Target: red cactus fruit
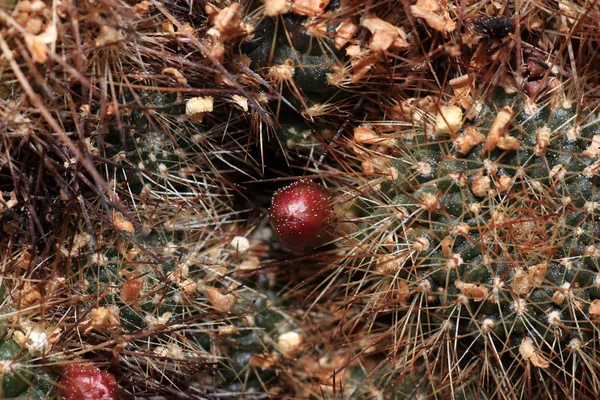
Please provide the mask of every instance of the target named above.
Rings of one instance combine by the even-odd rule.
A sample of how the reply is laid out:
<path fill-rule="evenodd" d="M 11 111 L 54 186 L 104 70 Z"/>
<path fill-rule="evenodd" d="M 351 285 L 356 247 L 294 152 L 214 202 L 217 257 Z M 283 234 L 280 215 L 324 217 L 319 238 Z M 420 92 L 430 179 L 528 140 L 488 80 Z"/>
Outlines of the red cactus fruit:
<path fill-rule="evenodd" d="M 324 187 L 311 181 L 299 180 L 288 186 L 278 190 L 274 195 L 269 210 L 269 219 L 271 224 L 282 244 L 293 250 L 304 250 L 312 248 L 321 243 L 324 238 L 325 230 L 331 223 L 333 213 L 328 192 Z"/>
<path fill-rule="evenodd" d="M 119 398 L 119 390 L 115 378 L 111 373 L 101 370 L 90 364 L 74 364 L 67 367 L 60 381 L 60 385 L 61 395 L 63 400 L 115 400 Z"/>

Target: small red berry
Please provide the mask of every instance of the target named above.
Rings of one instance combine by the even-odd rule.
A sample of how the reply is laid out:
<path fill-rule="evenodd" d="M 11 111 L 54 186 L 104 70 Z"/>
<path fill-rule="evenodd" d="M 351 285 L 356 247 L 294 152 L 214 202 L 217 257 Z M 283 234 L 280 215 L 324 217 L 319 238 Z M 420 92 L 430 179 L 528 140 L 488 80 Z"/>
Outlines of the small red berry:
<path fill-rule="evenodd" d="M 280 240 L 284 245 L 292 249 L 299 250 L 310 248 L 320 244 L 324 236 L 325 230 L 331 222 L 333 212 L 328 192 L 322 185 L 306 180 L 299 180 L 290 185 L 279 190 L 274 194 L 269 211 L 269 219 L 272 226 Z"/>
<path fill-rule="evenodd" d="M 119 398 L 119 390 L 115 378 L 111 373 L 101 370 L 90 364 L 74 364 L 67 367 L 60 381 L 61 395 L 63 400 L 115 400 Z"/>

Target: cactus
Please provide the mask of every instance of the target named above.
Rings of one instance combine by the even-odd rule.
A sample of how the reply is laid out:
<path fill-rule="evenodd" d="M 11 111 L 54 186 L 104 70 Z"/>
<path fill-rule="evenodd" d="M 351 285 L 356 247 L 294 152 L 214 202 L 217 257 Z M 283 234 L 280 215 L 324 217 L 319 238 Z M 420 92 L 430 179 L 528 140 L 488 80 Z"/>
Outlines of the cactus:
<path fill-rule="evenodd" d="M 353 200 L 353 228 L 347 238 L 351 244 L 345 266 L 357 271 L 345 285 L 354 298 L 367 301 L 355 318 L 368 317 L 367 326 L 384 326 L 382 321 L 394 321 L 378 341 L 378 352 L 383 341 L 393 353 L 393 376 L 415 364 L 426 364 L 429 375 L 437 379 L 420 385 L 425 394 L 456 395 L 477 392 L 477 387 L 492 398 L 507 390 L 509 398 L 557 390 L 565 396 L 593 396 L 597 364 L 586 357 L 595 352 L 593 343 L 597 339 L 600 271 L 597 262 L 599 241 L 597 176 L 599 125 L 596 114 L 578 111 L 573 104 L 549 101 L 526 103 L 521 96 L 498 90 L 473 119 L 465 122 L 455 106 L 440 106 L 435 125 L 426 121 L 412 130 L 391 135 L 380 134 L 378 145 L 372 140 L 362 145 L 356 156 L 366 162 L 362 167 L 376 168 L 374 178 L 355 189 L 361 194 Z M 469 380 L 458 379 L 468 372 Z M 553 382 L 551 389 L 543 382 Z"/>
<path fill-rule="evenodd" d="M 505 398 L 536 397 L 593 398 L 598 397 L 596 347 L 599 307 L 597 159 L 599 130 L 593 97 L 597 95 L 597 16 L 593 4 L 561 2 L 559 16 L 541 3 L 494 5 L 419 0 L 411 2 L 295 1 L 117 2 L 6 2 L 0 6 L 0 117 L 0 183 L 2 319 L 2 396 L 21 398 L 78 397 L 66 391 L 70 375 L 96 374 L 125 397 L 281 398 Z M 309 231 L 289 231 L 290 213 L 280 213 L 281 190 L 269 212 L 269 200 L 278 187 L 289 180 L 322 182 L 332 199 L 320 191 L 313 206 L 324 211 Z"/>

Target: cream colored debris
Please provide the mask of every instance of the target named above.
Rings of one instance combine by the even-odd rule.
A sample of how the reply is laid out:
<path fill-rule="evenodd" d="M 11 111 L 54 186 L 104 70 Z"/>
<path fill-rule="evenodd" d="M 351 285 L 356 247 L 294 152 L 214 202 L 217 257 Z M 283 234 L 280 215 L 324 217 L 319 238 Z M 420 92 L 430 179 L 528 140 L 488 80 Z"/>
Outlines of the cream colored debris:
<path fill-rule="evenodd" d="M 278 339 L 278 348 L 283 355 L 290 356 L 296 354 L 302 350 L 303 337 L 300 333 L 294 332 L 287 332 L 280 335 Z"/>
<path fill-rule="evenodd" d="M 462 126 L 463 120 L 463 115 L 461 107 L 450 105 L 440 106 L 439 111 L 436 118 L 436 134 L 451 134 L 452 137 L 457 137 L 459 131 Z"/>
<path fill-rule="evenodd" d="M 182 85 L 186 85 L 187 84 L 187 80 L 180 71 L 175 68 L 171 67 L 170 67 L 162 69 L 162 73 L 164 74 L 172 77 L 176 80 L 178 84 Z"/>
<path fill-rule="evenodd" d="M 113 209 L 112 215 L 114 227 L 122 231 L 133 233 L 135 230 L 133 224 L 128 220 L 120 213 L 114 210 Z"/>
<path fill-rule="evenodd" d="M 501 175 L 496 184 L 496 186 L 499 191 L 505 193 L 509 191 L 512 186 L 512 180 L 509 176 L 505 175 Z"/>
<path fill-rule="evenodd" d="M 221 336 L 227 336 L 232 335 L 238 333 L 238 328 L 234 325 L 226 325 L 222 326 L 219 326 L 218 331 L 218 335 Z"/>
<path fill-rule="evenodd" d="M 518 140 L 514 137 L 508 135 L 506 136 L 502 136 L 498 139 L 497 146 L 499 149 L 504 150 L 517 150 L 520 148 L 520 144 Z"/>
<path fill-rule="evenodd" d="M 103 25 L 100 29 L 99 34 L 95 41 L 95 45 L 98 47 L 103 47 L 122 43 L 125 38 L 124 33 L 120 30 L 116 29 L 113 27 L 107 25 Z"/>
<path fill-rule="evenodd" d="M 248 112 L 249 108 L 248 99 L 241 95 L 239 95 L 235 94 L 237 95 L 232 95 L 232 101 L 233 103 L 238 105 L 244 112 Z"/>
<path fill-rule="evenodd" d="M 32 356 L 43 355 L 49 352 L 53 344 L 57 342 L 61 335 L 61 329 L 57 327 L 49 326 L 48 327 L 41 323 L 34 323 L 29 320 L 21 320 L 19 323 L 19 328 L 13 333 L 13 339 L 22 347 L 27 349 Z"/>
<path fill-rule="evenodd" d="M 491 181 L 489 176 L 484 176 L 482 171 L 479 171 L 473 180 L 471 184 L 471 189 L 472 193 L 479 197 L 485 197 L 489 193 L 491 185 Z"/>
<path fill-rule="evenodd" d="M 358 127 L 354 128 L 354 140 L 359 143 L 363 144 L 374 145 L 381 145 L 394 148 L 395 144 L 394 140 L 387 137 L 376 132 L 370 128 L 363 126 Z"/>
<path fill-rule="evenodd" d="M 354 36 L 358 32 L 359 28 L 356 24 L 354 24 L 350 18 L 346 18 L 348 19 L 344 19 L 336 29 L 336 36 L 334 42 L 335 47 L 339 50 L 347 44 Z"/>
<path fill-rule="evenodd" d="M 235 303 L 236 299 L 235 295 L 232 293 L 227 294 L 223 294 L 222 290 L 212 287 L 208 287 L 206 290 L 207 297 L 212 306 L 218 311 L 223 312 L 229 312 Z"/>
<path fill-rule="evenodd" d="M 406 261 L 406 257 L 398 255 L 383 254 L 377 256 L 377 261 L 376 268 L 378 273 L 387 274 L 394 274 L 400 270 L 403 266 Z"/>
<path fill-rule="evenodd" d="M 463 134 L 460 135 L 453 140 L 454 146 L 458 153 L 464 155 L 470 152 L 473 148 L 479 144 L 484 142 L 486 139 L 485 135 L 484 135 L 472 126 L 466 126 Z"/>
<path fill-rule="evenodd" d="M 363 15 L 360 21 L 360 25 L 366 28 L 371 32 L 372 36 L 369 46 L 370 49 L 375 52 L 392 50 L 405 50 L 410 48 L 406 33 L 400 28 L 395 26 L 388 22 L 384 21 L 372 13 L 368 13 Z"/>
<path fill-rule="evenodd" d="M 213 111 L 214 100 L 212 96 L 208 96 L 204 97 L 198 97 L 190 98 L 186 103 L 186 116 L 194 122 L 202 122 L 205 113 L 209 113 Z"/>
<path fill-rule="evenodd" d="M 484 300 L 488 297 L 488 290 L 485 286 L 476 284 L 463 282 L 459 280 L 455 280 L 454 284 L 458 290 L 459 289 L 464 296 L 475 301 L 476 302 L 480 302 Z"/>
<path fill-rule="evenodd" d="M 208 30 L 207 34 L 210 39 L 209 48 L 211 55 L 219 60 L 225 55 L 225 44 L 232 39 L 252 32 L 253 28 L 245 23 L 242 16 L 243 12 L 243 6 L 239 3 L 234 3 L 221 10 L 217 7 L 211 4 L 207 4 L 205 8 L 207 13 L 211 18 L 212 27 Z"/>
<path fill-rule="evenodd" d="M 433 194 L 427 193 L 423 193 L 422 196 L 422 205 L 424 209 L 431 212 L 435 212 L 441 209 L 442 206 L 440 200 Z"/>
<path fill-rule="evenodd" d="M 280 83 L 286 81 L 291 81 L 295 73 L 295 69 L 294 62 L 289 58 L 284 61 L 284 63 L 280 65 L 275 65 L 269 68 L 268 74 L 267 74 L 271 81 L 276 83 Z"/>
<path fill-rule="evenodd" d="M 600 299 L 597 299 L 593 300 L 589 307 L 589 311 L 590 319 L 593 322 L 600 322 Z"/>
<path fill-rule="evenodd" d="M 409 7 L 413 15 L 418 18 L 423 18 L 430 27 L 440 32 L 445 33 L 452 32 L 456 29 L 456 24 L 450 17 L 447 8 L 447 4 L 446 0 L 417 0 L 416 4 Z"/>
<path fill-rule="evenodd" d="M 501 137 L 507 136 L 508 128 L 513 120 L 514 113 L 511 107 L 507 105 L 499 111 L 488 133 L 487 139 L 484 148 L 484 152 L 492 151 L 497 147 Z"/>
<path fill-rule="evenodd" d="M 548 145 L 550 141 L 551 129 L 547 126 L 536 129 L 536 137 L 537 141 L 536 145 L 533 150 L 536 155 L 540 156 L 544 154 Z"/>
<path fill-rule="evenodd" d="M 594 135 L 590 144 L 587 148 L 587 149 L 582 152 L 582 156 L 583 155 L 587 157 L 592 158 L 597 156 L 600 155 L 600 135 Z"/>
<path fill-rule="evenodd" d="M 535 348 L 530 338 L 525 338 L 521 343 L 519 347 L 519 352 L 524 359 L 529 361 L 535 366 L 541 368 L 548 368 L 550 364 L 548 360 L 541 355 L 539 350 Z"/>
<path fill-rule="evenodd" d="M 237 252 L 240 253 L 244 253 L 249 250 L 250 246 L 250 242 L 249 241 L 246 237 L 240 236 L 236 236 L 230 241 L 229 245 Z"/>
<path fill-rule="evenodd" d="M 92 309 L 89 314 L 89 318 L 81 323 L 80 326 L 87 327 L 85 330 L 86 333 L 93 329 L 112 328 L 119 327 L 120 325 L 119 309 L 115 306 L 105 306 L 101 307 L 97 307 Z"/>
<path fill-rule="evenodd" d="M 291 7 L 291 11 L 296 14 L 306 16 L 312 17 L 322 15 L 326 8 L 329 4 L 331 0 L 293 0 Z"/>
<path fill-rule="evenodd" d="M 260 266 L 260 261 L 259 257 L 251 256 L 245 259 L 239 264 L 238 269 L 242 271 L 249 271 L 256 270 L 261 267 Z"/>
<path fill-rule="evenodd" d="M 168 323 L 172 316 L 172 312 L 165 312 L 156 318 L 154 315 L 146 315 L 144 318 L 147 323 L 150 327 L 154 327 L 164 325 Z"/>
<path fill-rule="evenodd" d="M 264 0 L 264 8 L 263 12 L 265 16 L 273 17 L 287 13 L 291 9 L 291 5 L 290 1 L 286 0 Z"/>

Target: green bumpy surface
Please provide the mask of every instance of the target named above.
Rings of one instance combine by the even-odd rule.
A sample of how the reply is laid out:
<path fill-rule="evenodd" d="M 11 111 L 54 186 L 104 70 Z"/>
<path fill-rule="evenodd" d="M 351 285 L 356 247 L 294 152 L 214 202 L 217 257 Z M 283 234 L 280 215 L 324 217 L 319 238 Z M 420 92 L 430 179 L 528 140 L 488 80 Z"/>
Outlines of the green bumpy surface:
<path fill-rule="evenodd" d="M 285 14 L 281 20 L 273 18 L 265 18 L 258 25 L 253 39 L 246 42 L 242 47 L 243 53 L 248 56 L 251 61 L 251 69 L 268 76 L 269 68 L 288 64 L 293 70 L 292 82 L 287 82 L 287 85 L 293 84 L 301 91 L 309 95 L 312 100 L 320 99 L 319 93 L 323 94 L 326 98 L 335 92 L 336 88 L 330 85 L 327 75 L 333 72 L 332 66 L 337 64 L 337 60 L 341 58 L 343 53 L 334 50 L 326 33 L 320 38 L 312 36 L 309 32 L 310 25 L 306 17 L 293 14 Z M 335 31 L 336 24 L 327 24 L 328 35 Z M 272 83 L 277 83 L 273 80 L 271 76 Z"/>
<path fill-rule="evenodd" d="M 388 178 L 359 202 L 362 224 L 355 237 L 377 257 L 367 258 L 381 278 L 373 281 L 372 291 L 388 290 L 401 305 L 393 308 L 391 300 L 375 305 L 378 315 L 395 312 L 399 333 L 413 332 L 414 336 L 404 347 L 407 361 L 424 349 L 434 349 L 423 356 L 430 359 L 429 369 L 445 372 L 452 381 L 443 353 L 448 349 L 453 365 L 487 365 L 485 388 L 524 387 L 523 370 L 537 367 L 542 375 L 551 374 L 553 382 L 565 393 L 593 391 L 592 377 L 596 364 L 582 362 L 582 355 L 598 356 L 598 348 L 592 344 L 599 338 L 600 288 L 600 193 L 598 182 L 600 123 L 595 115 L 559 105 L 541 104 L 528 113 L 520 97 L 497 92 L 475 119 L 466 123 L 487 137 L 494 120 L 503 107 L 509 106 L 515 115 L 505 136 L 518 140 L 518 148 L 484 150 L 485 140 L 463 155 L 456 152 L 456 138 L 413 132 L 399 136 L 388 160 L 392 178 Z M 549 142 L 544 146 L 542 132 L 549 132 Z M 530 388 L 542 384 L 536 380 Z"/>
<path fill-rule="evenodd" d="M 51 398 L 56 391 L 55 383 L 56 379 L 55 374 L 45 371 L 40 370 L 32 364 L 28 364 L 32 357 L 27 350 L 22 348 L 14 340 L 11 339 L 0 342 L 0 361 L 4 366 L 4 371 L 2 379 L 2 398 L 7 399 L 44 399 Z"/>

